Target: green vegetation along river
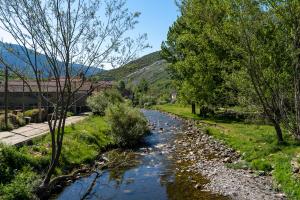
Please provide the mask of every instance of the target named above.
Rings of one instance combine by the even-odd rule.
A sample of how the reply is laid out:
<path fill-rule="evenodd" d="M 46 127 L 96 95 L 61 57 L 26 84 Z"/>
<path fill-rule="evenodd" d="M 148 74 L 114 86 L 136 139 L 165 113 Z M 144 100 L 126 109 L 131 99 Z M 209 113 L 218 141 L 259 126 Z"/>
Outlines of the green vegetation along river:
<path fill-rule="evenodd" d="M 230 198 L 219 195 L 206 190 L 201 190 L 201 185 L 210 182 L 198 174 L 190 173 L 180 169 L 187 163 L 178 162 L 173 143 L 180 134 L 184 124 L 179 120 L 162 113 L 155 111 L 144 110 L 143 112 L 151 124 L 152 130 L 150 135 L 145 138 L 146 145 L 132 152 L 136 155 L 137 164 L 127 169 L 115 171 L 111 170 L 104 170 L 100 177 L 95 173 L 77 180 L 65 189 L 56 199 L 63 200 L 71 199 L 75 200 L 84 199 L 124 200 L 128 199 L 133 200 L 146 200 L 148 199 L 165 200 L 169 199 L 174 200 L 195 200 L 199 199 L 214 200 L 225 200 Z"/>

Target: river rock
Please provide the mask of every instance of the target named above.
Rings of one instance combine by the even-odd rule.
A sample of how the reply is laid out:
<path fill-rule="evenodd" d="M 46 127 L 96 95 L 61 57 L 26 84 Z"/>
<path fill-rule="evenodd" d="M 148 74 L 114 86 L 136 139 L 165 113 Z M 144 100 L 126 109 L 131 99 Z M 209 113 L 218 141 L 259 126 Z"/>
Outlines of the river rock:
<path fill-rule="evenodd" d="M 298 153 L 298 155 L 294 157 L 291 161 L 292 171 L 294 174 L 299 174 L 300 169 L 300 165 L 299 160 L 300 155 Z"/>

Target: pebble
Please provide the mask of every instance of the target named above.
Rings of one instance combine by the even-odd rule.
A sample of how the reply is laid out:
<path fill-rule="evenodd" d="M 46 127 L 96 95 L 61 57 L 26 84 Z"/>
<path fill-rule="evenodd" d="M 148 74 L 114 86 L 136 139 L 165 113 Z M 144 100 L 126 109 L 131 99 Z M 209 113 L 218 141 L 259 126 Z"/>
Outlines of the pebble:
<path fill-rule="evenodd" d="M 186 131 L 182 132 L 181 136 L 174 141 L 175 150 L 180 158 L 177 163 L 181 163 L 184 161 L 191 163 L 186 170 L 178 169 L 181 173 L 186 172 L 192 172 L 196 174 L 200 174 L 210 179 L 210 181 L 207 185 L 202 185 L 198 183 L 193 187 L 196 189 L 201 189 L 201 191 L 210 191 L 228 196 L 237 200 L 241 199 L 270 200 L 281 200 L 286 199 L 285 194 L 275 191 L 272 187 L 272 183 L 270 177 L 264 172 L 258 172 L 259 176 L 257 177 L 253 176 L 254 172 L 245 165 L 245 169 L 236 170 L 226 167 L 225 164 L 230 162 L 239 163 L 241 157 L 240 152 L 236 152 L 232 148 L 228 148 L 225 144 L 214 139 L 213 137 L 206 134 L 193 124 L 195 122 L 187 121 Z"/>

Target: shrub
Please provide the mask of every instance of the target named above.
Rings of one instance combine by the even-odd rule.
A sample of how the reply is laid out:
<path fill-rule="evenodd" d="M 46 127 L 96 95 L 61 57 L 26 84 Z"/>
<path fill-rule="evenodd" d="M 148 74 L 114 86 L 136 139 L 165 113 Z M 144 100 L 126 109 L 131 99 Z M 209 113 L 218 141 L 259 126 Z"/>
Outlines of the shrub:
<path fill-rule="evenodd" d="M 120 93 L 116 90 L 106 90 L 95 94 L 91 96 L 87 99 L 87 104 L 90 108 L 94 114 L 98 115 L 103 116 L 105 115 L 105 111 L 107 107 L 111 104 L 116 104 L 120 103 L 124 101 Z"/>
<path fill-rule="evenodd" d="M 31 118 L 31 122 L 35 122 L 35 123 L 39 122 L 39 109 L 30 109 L 32 110 L 28 110 L 24 112 L 24 116 L 26 117 L 30 117 Z M 45 121 L 47 117 L 47 111 L 43 109 L 42 110 L 42 120 Z"/>
<path fill-rule="evenodd" d="M 15 115 L 11 113 L 9 113 L 8 116 L 8 127 L 5 126 L 5 120 L 4 115 L 1 115 L 0 118 L 0 130 L 12 130 L 12 129 L 20 127 L 25 125 L 25 122 L 22 114 Z"/>
<path fill-rule="evenodd" d="M 162 105 L 167 104 L 170 102 L 168 101 L 160 100 L 157 102 L 158 105 Z"/>
<path fill-rule="evenodd" d="M 8 131 L 14 129 L 14 125 L 12 123 L 10 119 L 8 119 L 8 125 L 6 128 L 5 123 L 4 115 L 1 115 L 0 118 L 0 130 L 3 131 Z"/>
<path fill-rule="evenodd" d="M 117 144 L 123 147 L 128 146 L 126 147 L 131 147 L 139 143 L 143 137 L 148 131 L 147 121 L 143 114 L 137 109 L 131 108 L 123 104 L 119 104 L 117 105 L 112 105 L 107 109 L 106 114 L 109 124 L 111 128 L 111 132 L 114 139 Z"/>
<path fill-rule="evenodd" d="M 33 167 L 38 170 L 40 170 L 47 166 L 48 162 L 47 162 L 42 159 L 36 159 L 27 154 L 25 154 L 21 152 L 15 147 L 0 144 L 0 184 L 4 184 L 8 182 L 14 177 L 16 172 L 29 165 Z"/>
<path fill-rule="evenodd" d="M 156 98 L 151 96 L 141 95 L 139 97 L 139 105 L 142 107 L 148 107 L 152 105 L 155 105 L 156 103 Z"/>
<path fill-rule="evenodd" d="M 67 117 L 75 116 L 74 115 L 74 113 L 69 111 L 68 113 L 67 111 Z"/>
<path fill-rule="evenodd" d="M 25 125 L 25 121 L 23 115 L 24 114 L 19 114 L 15 115 L 10 113 L 9 116 L 9 118 L 11 122 L 14 126 L 15 128 L 20 127 Z"/>
<path fill-rule="evenodd" d="M 164 94 L 160 96 L 157 101 L 157 104 L 161 105 L 169 103 L 171 101 L 170 96 L 169 94 Z"/>
<path fill-rule="evenodd" d="M 261 159 L 259 160 L 253 160 L 251 163 L 252 168 L 256 169 L 257 170 L 261 170 L 267 172 L 272 171 L 273 168 L 271 164 L 267 160 Z"/>
<path fill-rule="evenodd" d="M 114 89 L 109 89 L 111 90 L 105 90 L 104 93 L 105 96 L 111 104 L 115 104 L 119 103 L 124 102 L 124 100 L 122 96 L 118 90 Z"/>
<path fill-rule="evenodd" d="M 4 200 L 28 200 L 37 199 L 35 195 L 34 194 L 34 187 L 37 185 L 39 178 L 36 173 L 33 172 L 30 168 L 26 167 L 16 174 L 16 176 L 12 182 L 2 187 L 0 191 L 0 198 Z"/>
<path fill-rule="evenodd" d="M 200 107 L 200 116 L 203 117 L 207 117 L 211 115 L 214 115 L 214 111 L 211 107 L 203 105 Z"/>
<path fill-rule="evenodd" d="M 103 93 L 101 92 L 89 97 L 88 96 L 87 103 L 88 107 L 90 108 L 93 113 L 94 114 L 102 116 L 106 115 L 105 114 L 105 110 L 107 107 L 109 102 L 108 101 L 105 97 Z"/>

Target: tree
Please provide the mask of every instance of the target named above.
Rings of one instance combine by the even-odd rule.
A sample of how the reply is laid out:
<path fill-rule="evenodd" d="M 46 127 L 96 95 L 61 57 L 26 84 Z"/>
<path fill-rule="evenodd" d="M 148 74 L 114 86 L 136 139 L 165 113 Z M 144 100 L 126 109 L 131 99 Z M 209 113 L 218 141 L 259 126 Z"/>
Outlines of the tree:
<path fill-rule="evenodd" d="M 120 82 L 119 80 L 118 89 L 121 93 L 122 95 L 126 89 L 126 86 L 124 81 L 122 79 Z"/>
<path fill-rule="evenodd" d="M 168 40 L 162 45 L 163 55 L 168 61 L 172 63 L 170 71 L 174 78 L 178 80 L 184 97 L 199 104 L 217 106 L 236 105 L 240 88 L 235 85 L 228 84 L 228 77 L 232 77 L 241 82 L 242 85 L 249 82 L 251 87 L 245 88 L 249 93 L 254 93 L 257 100 L 276 130 L 277 136 L 279 143 L 283 141 L 281 128 L 280 125 L 283 120 L 286 121 L 284 115 L 288 110 L 290 103 L 290 94 L 289 85 L 291 82 L 290 57 L 286 30 L 280 21 L 276 20 L 276 16 L 263 1 L 241 0 L 237 1 L 223 0 L 206 0 L 202 1 L 190 0 L 183 0 L 181 4 L 181 10 L 182 14 L 170 29 L 168 36 Z M 236 77 L 238 73 L 247 75 L 246 76 Z M 281 51 L 285 49 L 288 51 Z"/>
<path fill-rule="evenodd" d="M 284 40 L 286 44 L 285 48 L 281 48 L 280 51 L 284 53 L 290 55 L 287 57 L 289 66 L 291 66 L 290 70 L 291 80 L 288 88 L 291 89 L 291 96 L 289 104 L 286 104 L 282 106 L 281 112 L 284 118 L 284 124 L 287 129 L 294 134 L 296 139 L 300 140 L 300 72 L 300 23 L 299 25 L 300 17 L 300 2 L 295 0 L 284 1 L 276 0 L 266 0 L 264 2 L 270 13 L 272 13 L 274 21 L 276 21 L 283 30 L 285 30 Z"/>
<path fill-rule="evenodd" d="M 49 117 L 48 123 L 52 140 L 51 146 L 52 150 L 52 155 L 50 164 L 42 184 L 40 188 L 46 188 L 58 163 L 62 150 L 67 112 L 76 101 L 72 99 L 84 84 L 86 80 L 86 72 L 93 71 L 103 63 L 109 63 L 113 66 L 118 66 L 123 64 L 134 58 L 136 53 L 147 46 L 144 43 L 146 36 L 142 35 L 135 40 L 125 37 L 125 33 L 134 28 L 136 24 L 139 13 L 130 13 L 126 7 L 126 2 L 123 0 L 118 1 L 112 0 L 103 1 L 93 0 L 50 0 L 46 1 L 34 0 L 0 0 L 0 21 L 4 30 L 11 34 L 17 43 L 23 47 L 18 52 L 14 51 L 12 53 L 24 61 L 31 69 L 38 86 L 38 88 L 32 88 L 42 95 L 43 100 L 47 101 L 53 106 L 54 110 Z M 46 84 L 50 75 L 55 82 L 56 92 L 56 98 L 50 99 L 43 95 L 42 91 Z M 25 75 L 15 69 L 10 69 L 17 73 L 22 79 L 26 80 Z M 39 59 L 42 53 L 47 57 L 42 63 Z M 9 49 L 9 45 L 7 43 L 4 48 Z M 38 73 L 43 70 L 43 74 Z"/>
<path fill-rule="evenodd" d="M 5 81 L 4 94 L 5 110 L 5 117 L 4 115 L 5 121 L 5 127 L 7 131 L 8 127 L 8 68 L 6 65 L 4 71 Z"/>
<path fill-rule="evenodd" d="M 148 82 L 147 80 L 143 78 L 139 83 L 137 86 L 137 88 L 138 92 L 142 93 L 146 93 L 148 90 L 149 89 Z"/>
<path fill-rule="evenodd" d="M 233 66 L 235 65 L 239 72 L 246 73 L 245 79 L 239 79 L 245 84 L 249 80 L 252 86 L 247 88 L 248 92 L 256 94 L 252 98 L 256 99 L 262 107 L 264 112 L 276 130 L 278 142 L 281 143 L 283 142 L 281 123 L 286 121 L 285 113 L 286 109 L 290 104 L 290 97 L 291 91 L 289 86 L 292 81 L 290 66 L 291 64 L 290 53 L 281 49 L 288 49 L 287 32 L 283 25 L 277 21 L 273 12 L 261 1 L 242 0 L 231 3 L 231 10 L 228 14 L 227 26 L 228 30 L 223 37 L 223 41 L 225 41 L 232 47 L 234 58 L 231 62 Z"/>
<path fill-rule="evenodd" d="M 230 56 L 230 50 L 220 39 L 219 32 L 224 24 L 226 4 L 221 1 L 212 1 L 208 0 L 202 1 L 190 0 L 186 0 L 181 3 L 181 15 L 169 30 L 167 41 L 162 44 L 162 56 L 171 63 L 169 70 L 173 78 L 179 81 L 179 89 L 183 86 L 182 82 L 187 82 L 185 85 L 192 87 L 189 91 L 195 91 L 189 95 L 185 95 L 192 104 L 197 103 L 201 105 L 218 107 L 226 105 L 230 103 L 228 96 L 231 92 L 231 88 L 226 87 L 224 78 L 225 74 L 230 73 L 226 64 L 223 60 Z"/>

